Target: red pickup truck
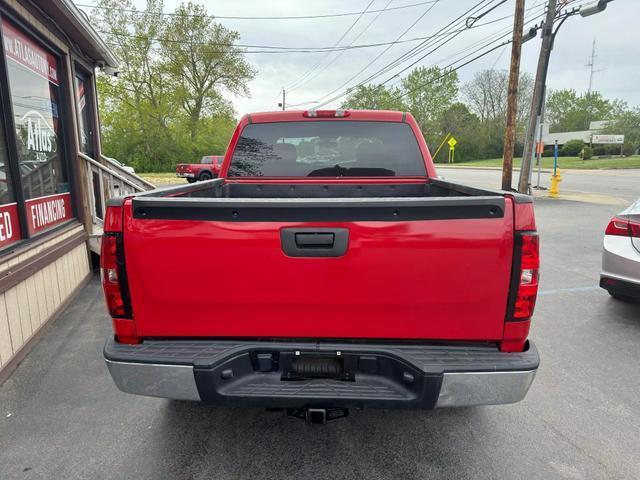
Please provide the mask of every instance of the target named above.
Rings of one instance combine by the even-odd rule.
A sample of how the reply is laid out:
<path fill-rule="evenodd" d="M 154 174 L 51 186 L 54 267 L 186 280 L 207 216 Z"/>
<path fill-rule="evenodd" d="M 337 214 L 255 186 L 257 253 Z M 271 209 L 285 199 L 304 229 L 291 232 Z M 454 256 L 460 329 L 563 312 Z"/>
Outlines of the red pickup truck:
<path fill-rule="evenodd" d="M 218 179 L 110 200 L 105 222 L 101 262 L 104 293 L 115 331 L 104 347 L 104 356 L 116 386 L 128 393 L 212 403 L 280 408 L 315 423 L 345 415 L 349 407 L 424 408 L 512 403 L 525 397 L 539 365 L 538 351 L 527 339 L 538 288 L 538 240 L 531 197 L 515 193 L 479 189 L 439 180 L 424 138 L 411 114 L 388 111 L 322 111 L 256 113 L 242 118 L 230 142 Z"/>
<path fill-rule="evenodd" d="M 176 176 L 182 178 L 186 178 L 189 183 L 193 183 L 199 180 L 204 181 L 218 177 L 224 156 L 209 155 L 207 156 L 203 156 L 200 164 L 176 164 Z"/>

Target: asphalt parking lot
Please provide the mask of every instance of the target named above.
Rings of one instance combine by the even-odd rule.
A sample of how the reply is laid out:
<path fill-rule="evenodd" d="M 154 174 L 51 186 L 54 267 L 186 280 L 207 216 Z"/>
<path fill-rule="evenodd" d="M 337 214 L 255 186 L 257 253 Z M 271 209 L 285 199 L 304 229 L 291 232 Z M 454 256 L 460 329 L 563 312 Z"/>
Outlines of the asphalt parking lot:
<path fill-rule="evenodd" d="M 640 479 L 640 305 L 619 303 L 597 287 L 603 231 L 610 217 L 640 193 L 640 177 L 600 175 L 596 197 L 588 195 L 591 178 L 573 183 L 585 189 L 566 200 L 536 199 L 536 213 L 542 241 L 542 284 L 531 335 L 541 353 L 542 365 L 526 400 L 516 405 L 418 412 L 369 410 L 352 413 L 348 419 L 315 427 L 265 411 L 214 407 L 124 395 L 113 386 L 100 353 L 110 328 L 97 278 L 84 290 L 74 304 L 59 318 L 10 379 L 0 387 L 0 479 L 145 479 L 308 478 L 357 479 L 417 478 Z M 453 170 L 441 173 L 448 179 L 495 186 L 500 173 Z"/>

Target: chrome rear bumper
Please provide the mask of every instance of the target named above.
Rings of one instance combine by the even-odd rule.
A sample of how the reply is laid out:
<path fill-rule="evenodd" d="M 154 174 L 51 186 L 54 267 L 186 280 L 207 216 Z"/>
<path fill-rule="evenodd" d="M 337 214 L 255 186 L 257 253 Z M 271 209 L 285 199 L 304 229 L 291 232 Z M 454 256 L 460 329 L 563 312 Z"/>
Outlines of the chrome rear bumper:
<path fill-rule="evenodd" d="M 261 342 L 218 342 L 206 349 L 205 342 L 171 342 L 162 349 L 162 342 L 154 342 L 150 345 L 121 345 L 111 341 L 105 345 L 105 359 L 110 373 L 118 388 L 125 393 L 182 400 L 203 401 L 207 403 L 233 404 L 287 408 L 313 406 L 408 408 L 458 407 L 515 403 L 524 398 L 534 379 L 539 363 L 538 352 L 531 343 L 527 352 L 507 353 L 484 347 L 408 346 L 353 345 L 328 344 L 319 350 L 317 344 L 289 344 Z M 349 356 L 355 369 L 352 381 L 319 378 L 290 381 L 283 380 L 283 367 L 286 355 L 304 354 L 311 352 L 338 353 L 346 361 Z M 255 352 L 278 352 L 280 359 L 266 371 L 256 364 Z M 174 346 L 181 343 L 185 354 L 191 352 L 185 358 Z M 166 355 L 166 362 L 159 362 L 158 355 Z"/>

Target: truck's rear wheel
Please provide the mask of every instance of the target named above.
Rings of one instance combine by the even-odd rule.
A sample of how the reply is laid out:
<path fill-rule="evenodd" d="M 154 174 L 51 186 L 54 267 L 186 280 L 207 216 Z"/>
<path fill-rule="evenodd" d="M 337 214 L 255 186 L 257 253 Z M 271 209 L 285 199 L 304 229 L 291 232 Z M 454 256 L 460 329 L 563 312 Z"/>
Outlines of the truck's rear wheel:
<path fill-rule="evenodd" d="M 200 182 L 201 181 L 204 181 L 212 179 L 212 176 L 210 172 L 202 172 L 199 177 Z"/>
<path fill-rule="evenodd" d="M 193 183 L 197 181 L 197 179 L 195 178 L 187 178 L 188 183 Z"/>

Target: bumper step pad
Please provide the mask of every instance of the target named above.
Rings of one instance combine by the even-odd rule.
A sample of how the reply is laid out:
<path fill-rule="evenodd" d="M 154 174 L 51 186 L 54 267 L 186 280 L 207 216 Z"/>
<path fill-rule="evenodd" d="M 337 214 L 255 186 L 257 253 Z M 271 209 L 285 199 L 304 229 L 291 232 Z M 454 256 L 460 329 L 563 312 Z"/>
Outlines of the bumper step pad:
<path fill-rule="evenodd" d="M 197 341 L 146 341 L 139 345 L 123 345 L 110 340 L 105 344 L 104 355 L 115 383 L 125 392 L 169 398 L 200 400 L 206 403 L 253 406 L 272 408 L 359 408 L 363 407 L 432 409 L 437 406 L 453 406 L 510 403 L 522 400 L 532 382 L 539 363 L 538 353 L 532 343 L 524 353 L 506 353 L 489 344 L 449 344 L 395 345 L 368 343 Z M 319 372 L 326 372 L 327 378 L 317 378 Z"/>

